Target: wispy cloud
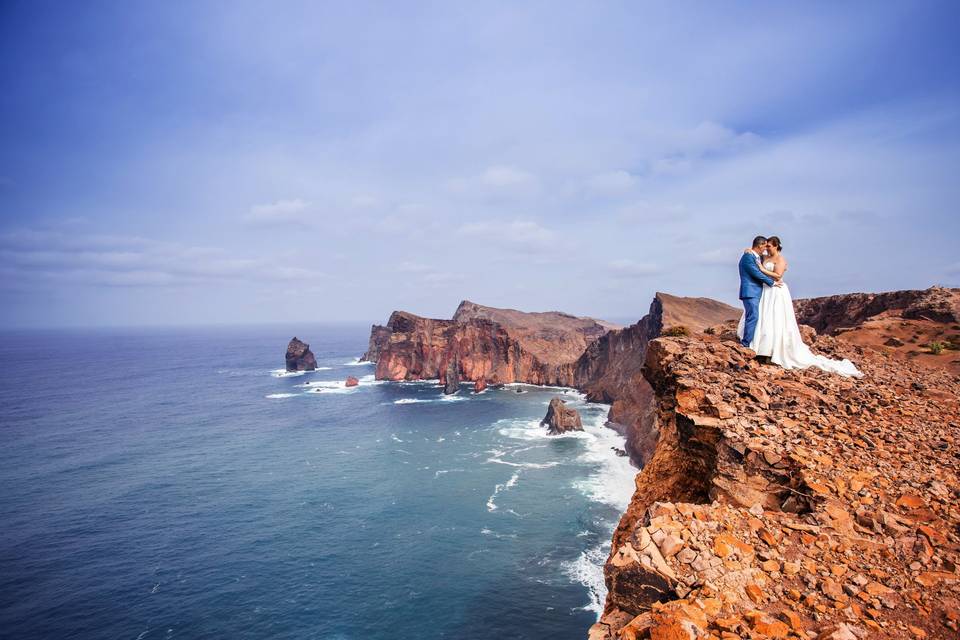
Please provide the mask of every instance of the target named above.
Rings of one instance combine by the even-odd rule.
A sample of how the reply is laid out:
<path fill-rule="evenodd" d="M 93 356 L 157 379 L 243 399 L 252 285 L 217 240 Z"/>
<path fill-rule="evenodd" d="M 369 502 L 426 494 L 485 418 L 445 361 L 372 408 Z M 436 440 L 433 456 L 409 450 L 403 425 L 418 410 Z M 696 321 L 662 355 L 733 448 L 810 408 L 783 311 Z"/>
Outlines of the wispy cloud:
<path fill-rule="evenodd" d="M 530 196 L 539 192 L 540 186 L 538 178 L 532 173 L 513 166 L 501 165 L 494 165 L 487 168 L 477 175 L 463 178 L 455 178 L 448 181 L 447 186 L 452 193 L 470 197 L 488 198 Z"/>
<path fill-rule="evenodd" d="M 154 241 L 140 237 L 66 234 L 46 231 L 22 230 L 0 235 L 0 266 L 4 270 L 6 285 L 19 287 L 33 283 L 55 286 L 67 283 L 75 285 L 138 287 L 207 285 L 222 282 L 242 283 L 291 281 L 314 282 L 328 277 L 322 271 L 266 257 L 253 258 L 237 256 L 220 248 L 193 246 Z"/>
<path fill-rule="evenodd" d="M 311 203 L 299 198 L 281 200 L 264 204 L 253 205 L 243 219 L 248 223 L 259 225 L 311 224 L 316 221 L 315 212 L 312 207 Z"/>
<path fill-rule="evenodd" d="M 525 220 L 499 221 L 465 223 L 456 230 L 459 236 L 487 245 L 493 248 L 502 247 L 513 249 L 517 248 L 532 251 L 542 251 L 555 246 L 560 238 L 557 233 L 535 221 Z"/>
<path fill-rule="evenodd" d="M 620 259 L 609 262 L 607 266 L 607 270 L 610 275 L 617 278 L 645 278 L 658 275 L 662 273 L 662 269 L 658 266 L 652 263 L 646 262 L 639 262 L 629 259 Z"/>

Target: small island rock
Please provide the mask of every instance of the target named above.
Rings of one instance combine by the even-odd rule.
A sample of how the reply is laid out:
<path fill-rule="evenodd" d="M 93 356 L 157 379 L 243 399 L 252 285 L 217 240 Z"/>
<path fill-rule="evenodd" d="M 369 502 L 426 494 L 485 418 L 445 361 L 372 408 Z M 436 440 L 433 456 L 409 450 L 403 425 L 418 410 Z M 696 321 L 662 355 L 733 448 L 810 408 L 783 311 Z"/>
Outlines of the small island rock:
<path fill-rule="evenodd" d="M 555 435 L 564 433 L 570 431 L 583 431 L 581 418 L 576 409 L 566 407 L 565 402 L 559 398 L 553 398 L 550 402 L 545 418 L 541 422 L 541 426 L 547 426 L 549 435 Z"/>
<path fill-rule="evenodd" d="M 309 345 L 295 337 L 291 339 L 288 345 L 285 358 L 286 364 L 286 371 L 315 371 L 317 364 L 314 354 L 309 350 Z"/>
<path fill-rule="evenodd" d="M 352 376 L 348 376 L 346 379 L 345 384 L 346 387 L 355 387 L 359 385 L 359 381 L 356 377 Z"/>

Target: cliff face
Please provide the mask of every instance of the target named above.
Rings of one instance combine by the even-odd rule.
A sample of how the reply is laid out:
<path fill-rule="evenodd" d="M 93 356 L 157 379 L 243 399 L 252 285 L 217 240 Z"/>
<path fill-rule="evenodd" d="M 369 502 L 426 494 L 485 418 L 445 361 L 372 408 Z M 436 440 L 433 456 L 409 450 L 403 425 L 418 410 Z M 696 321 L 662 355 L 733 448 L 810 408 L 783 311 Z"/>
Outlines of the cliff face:
<path fill-rule="evenodd" d="M 723 303 L 706 298 L 685 298 L 658 292 L 651 304 L 649 313 L 637 323 L 628 327 L 611 331 L 590 345 L 577 361 L 574 376 L 576 386 L 586 393 L 589 400 L 612 404 L 608 421 L 627 437 L 626 448 L 632 459 L 641 467 L 652 456 L 657 437 L 652 389 L 641 373 L 648 343 L 661 335 L 662 331 L 697 333 L 710 326 L 739 317 L 740 311 Z"/>
<path fill-rule="evenodd" d="M 617 325 L 556 312 L 532 313 L 486 307 L 464 300 L 451 320 L 426 319 L 403 311 L 393 312 L 386 326 L 373 326 L 368 351 L 363 358 L 377 363 L 376 374 L 377 379 L 400 380 L 439 378 L 443 383 L 448 363 L 455 360 L 461 379 L 494 384 L 521 382 L 536 384 L 573 386 L 574 382 L 574 363 L 589 345 Z"/>
<path fill-rule="evenodd" d="M 845 379 L 816 370 L 790 371 L 759 363 L 731 337 L 730 325 L 707 334 L 653 340 L 648 346 L 643 372 L 655 395 L 659 437 L 653 456 L 637 477 L 634 496 L 615 533 L 605 573 L 609 593 L 603 617 L 590 631 L 591 639 L 638 638 L 855 638 L 956 637 L 960 551 L 960 401 L 960 381 L 955 375 L 902 360 L 883 350 L 866 349 L 832 337 L 814 338 L 813 347 L 822 354 L 853 359 L 866 375 L 860 380 Z"/>
<path fill-rule="evenodd" d="M 650 459 L 657 438 L 652 391 L 640 373 L 647 344 L 665 329 L 699 333 L 706 327 L 739 317 L 740 310 L 707 298 L 684 298 L 657 292 L 648 314 L 636 324 L 626 328 L 590 318 L 581 318 L 559 312 L 531 313 L 482 306 L 468 301 L 462 302 L 451 320 L 426 319 L 400 310 L 393 313 L 386 326 L 373 326 L 365 360 L 377 362 L 376 378 L 393 380 L 438 378 L 445 383 L 449 363 L 455 361 L 461 379 L 486 384 L 517 382 L 569 386 L 583 390 L 591 401 L 611 403 L 610 422 L 627 437 L 626 449 L 638 466 Z"/>

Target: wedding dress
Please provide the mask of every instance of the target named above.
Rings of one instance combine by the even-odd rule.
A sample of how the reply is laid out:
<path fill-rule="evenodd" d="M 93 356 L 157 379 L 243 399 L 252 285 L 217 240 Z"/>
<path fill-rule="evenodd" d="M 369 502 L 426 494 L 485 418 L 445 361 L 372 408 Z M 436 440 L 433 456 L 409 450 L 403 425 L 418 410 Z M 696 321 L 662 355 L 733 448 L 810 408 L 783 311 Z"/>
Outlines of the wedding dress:
<path fill-rule="evenodd" d="M 786 369 L 799 369 L 814 366 L 829 372 L 849 377 L 860 377 L 863 375 L 849 359 L 833 360 L 821 355 L 814 354 L 802 339 L 796 319 L 791 295 L 787 286 L 784 282 L 781 287 L 764 285 L 759 304 L 759 318 L 750 348 L 761 356 L 769 356 L 772 362 Z M 742 315 L 736 335 L 742 338 L 744 329 L 744 318 Z M 772 272 L 774 266 L 773 262 L 766 262 L 763 267 Z"/>

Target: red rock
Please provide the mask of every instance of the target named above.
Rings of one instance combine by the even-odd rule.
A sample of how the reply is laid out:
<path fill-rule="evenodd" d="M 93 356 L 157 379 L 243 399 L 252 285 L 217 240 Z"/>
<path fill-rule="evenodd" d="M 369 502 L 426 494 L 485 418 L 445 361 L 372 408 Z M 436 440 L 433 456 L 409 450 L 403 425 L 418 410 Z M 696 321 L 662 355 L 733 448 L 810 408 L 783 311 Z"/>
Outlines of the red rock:
<path fill-rule="evenodd" d="M 285 365 L 286 371 L 312 371 L 316 369 L 317 363 L 314 354 L 309 350 L 309 345 L 294 337 L 289 341 L 285 357 Z"/>
<path fill-rule="evenodd" d="M 352 376 L 348 376 L 346 379 L 345 384 L 346 387 L 353 387 L 358 386 L 359 382 L 357 378 Z"/>

